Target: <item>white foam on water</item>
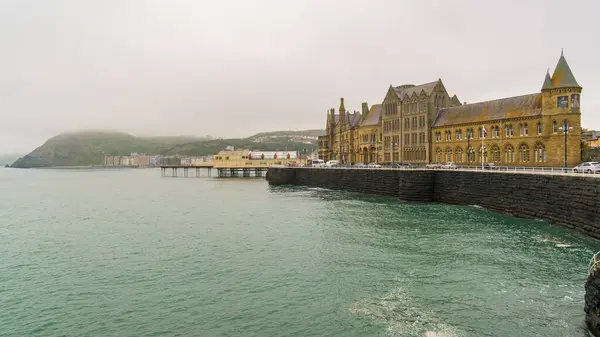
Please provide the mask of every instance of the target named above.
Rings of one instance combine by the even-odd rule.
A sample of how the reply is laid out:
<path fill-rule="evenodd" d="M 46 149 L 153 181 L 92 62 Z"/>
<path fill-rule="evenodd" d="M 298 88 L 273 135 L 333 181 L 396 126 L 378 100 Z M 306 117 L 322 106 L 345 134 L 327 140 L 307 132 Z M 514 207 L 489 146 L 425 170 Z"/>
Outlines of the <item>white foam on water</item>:
<path fill-rule="evenodd" d="M 555 247 L 562 248 L 572 247 L 576 245 L 568 243 L 567 243 L 556 238 L 545 236 L 537 236 L 533 237 L 533 240 L 537 242 L 546 243 L 546 242 L 551 243 L 555 245 Z"/>
<path fill-rule="evenodd" d="M 390 337 L 406 337 L 410 336 L 419 337 L 425 336 L 430 337 L 458 337 L 458 333 L 456 329 L 440 321 L 435 316 L 433 312 L 427 312 L 414 306 L 410 298 L 404 288 L 400 287 L 380 297 L 362 299 L 352 303 L 349 308 L 350 313 L 359 316 L 363 316 L 372 319 L 378 323 L 382 323 L 386 325 L 386 334 Z"/>

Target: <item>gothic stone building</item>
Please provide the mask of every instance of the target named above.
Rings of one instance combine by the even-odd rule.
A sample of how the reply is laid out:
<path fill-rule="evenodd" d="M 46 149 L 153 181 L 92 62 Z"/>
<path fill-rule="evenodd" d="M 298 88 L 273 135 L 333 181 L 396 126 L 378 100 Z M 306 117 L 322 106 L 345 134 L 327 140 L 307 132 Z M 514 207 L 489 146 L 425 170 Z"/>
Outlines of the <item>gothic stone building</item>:
<path fill-rule="evenodd" d="M 419 85 L 390 86 L 382 103 L 371 107 L 363 103 L 362 112 L 346 113 L 342 98 L 338 114 L 332 109 L 327 113 L 326 135 L 319 137 L 319 157 L 324 160 L 338 159 L 343 163 L 370 162 L 390 163 L 399 162 L 422 164 L 433 162 L 455 162 L 460 165 L 474 165 L 486 162 L 512 166 L 563 166 L 566 152 L 568 166 L 579 164 L 581 158 L 580 141 L 581 134 L 580 113 L 580 98 L 581 88 L 575 79 L 562 53 L 552 77 L 547 73 L 541 91 L 537 93 L 471 104 L 461 104 L 456 95 L 450 97 L 441 80 Z M 565 138 L 568 144 L 565 152 Z"/>
<path fill-rule="evenodd" d="M 492 162 L 498 165 L 519 166 L 563 166 L 566 152 L 567 166 L 576 166 L 581 160 L 580 94 L 582 89 L 577 82 L 564 56 L 562 53 L 552 76 L 547 73 L 540 92 L 531 94 L 441 109 L 432 127 L 432 141 L 435 151 L 432 162 L 455 162 L 460 165 L 477 165 L 483 162 Z M 565 149 L 565 138 L 568 142 Z"/>
<path fill-rule="evenodd" d="M 436 81 L 416 86 L 407 84 L 395 87 L 390 86 L 383 102 L 382 124 L 383 148 L 383 162 L 402 162 L 418 164 L 425 164 L 429 162 L 431 151 L 430 138 L 431 126 L 440 108 L 453 106 L 461 104 L 455 94 L 451 99 L 446 90 L 440 78 Z"/>
<path fill-rule="evenodd" d="M 344 99 L 340 99 L 339 113 L 337 115 L 333 108 L 328 111 L 325 135 L 318 137 L 319 158 L 326 161 L 331 160 L 338 160 L 342 163 L 353 163 L 358 162 L 359 145 L 358 132 L 359 123 L 362 115 L 357 111 L 350 113 L 345 110 Z"/>

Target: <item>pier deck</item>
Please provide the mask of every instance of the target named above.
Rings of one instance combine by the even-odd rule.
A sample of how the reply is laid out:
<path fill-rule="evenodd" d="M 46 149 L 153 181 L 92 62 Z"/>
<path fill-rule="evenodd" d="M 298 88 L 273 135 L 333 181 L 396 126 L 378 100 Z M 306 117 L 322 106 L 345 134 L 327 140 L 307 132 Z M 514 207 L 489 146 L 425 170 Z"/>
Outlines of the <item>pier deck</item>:
<path fill-rule="evenodd" d="M 212 177 L 212 169 L 217 170 L 217 178 L 228 177 L 264 177 L 268 169 L 266 166 L 228 167 L 224 167 L 209 165 L 163 165 L 161 168 L 161 177 L 190 177 L 190 171 L 192 171 L 192 177 Z M 206 174 L 202 173 L 206 172 Z"/>

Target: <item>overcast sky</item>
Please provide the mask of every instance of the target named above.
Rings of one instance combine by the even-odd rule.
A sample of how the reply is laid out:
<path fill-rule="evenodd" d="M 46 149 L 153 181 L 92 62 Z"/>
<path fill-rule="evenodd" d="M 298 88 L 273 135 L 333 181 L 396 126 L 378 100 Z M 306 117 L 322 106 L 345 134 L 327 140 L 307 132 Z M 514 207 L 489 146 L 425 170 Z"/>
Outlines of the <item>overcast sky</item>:
<path fill-rule="evenodd" d="M 27 152 L 60 132 L 85 129 L 113 129 L 140 135 L 210 135 L 229 137 L 246 136 L 260 131 L 323 128 L 327 109 L 338 106 L 340 97 L 344 97 L 347 110 L 359 109 L 362 100 L 374 105 L 382 101 L 389 85 L 416 84 L 442 79 L 451 95 L 456 93 L 461 101 L 473 102 L 536 92 L 541 88 L 547 68 L 554 69 L 562 48 L 578 82 L 584 88 L 581 99 L 583 127 L 600 129 L 600 49 L 598 40 L 600 1 L 512 0 L 495 1 L 469 0 L 288 0 L 233 0 L 229 1 L 173 0 L 0 0 L 0 153 Z"/>

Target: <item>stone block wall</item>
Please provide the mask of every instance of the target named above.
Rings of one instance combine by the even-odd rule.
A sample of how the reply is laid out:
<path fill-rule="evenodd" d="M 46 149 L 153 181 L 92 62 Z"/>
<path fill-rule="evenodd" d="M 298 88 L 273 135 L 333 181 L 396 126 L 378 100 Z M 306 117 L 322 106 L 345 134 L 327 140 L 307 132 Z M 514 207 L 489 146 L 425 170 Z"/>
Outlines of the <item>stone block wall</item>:
<path fill-rule="evenodd" d="M 490 210 L 525 218 L 536 218 L 575 229 L 600 240 L 600 179 L 587 176 L 540 175 L 517 173 L 455 171 L 447 170 L 383 170 L 296 168 L 269 168 L 267 179 L 271 185 L 296 185 L 316 187 L 392 196 L 408 201 L 437 202 L 462 205 L 478 205 Z"/>

